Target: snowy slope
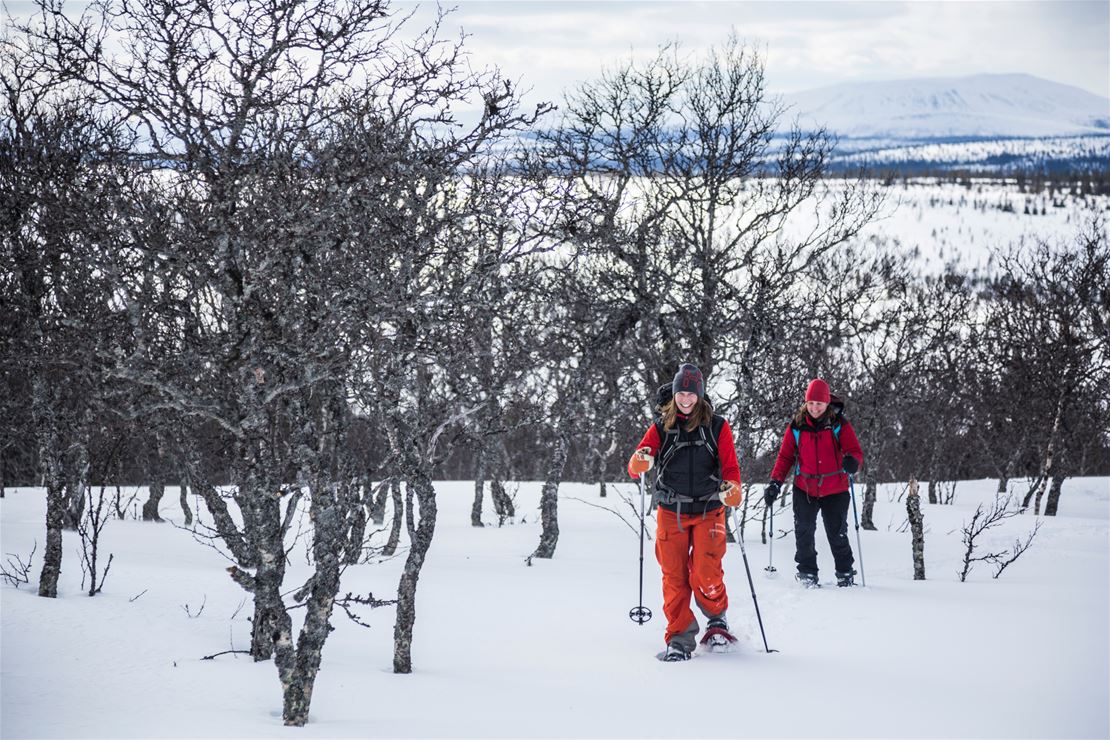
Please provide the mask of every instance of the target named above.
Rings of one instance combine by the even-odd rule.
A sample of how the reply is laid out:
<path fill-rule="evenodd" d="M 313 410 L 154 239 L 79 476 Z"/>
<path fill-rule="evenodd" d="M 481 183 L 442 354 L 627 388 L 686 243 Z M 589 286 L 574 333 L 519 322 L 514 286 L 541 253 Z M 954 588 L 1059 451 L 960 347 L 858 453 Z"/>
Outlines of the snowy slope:
<path fill-rule="evenodd" d="M 1110 99 L 1078 88 L 1022 74 L 1002 74 L 949 78 L 927 78 L 844 84 L 786 95 L 783 99 L 804 126 L 823 125 L 843 138 L 930 139 L 1070 136 L 1088 134 L 1110 134 Z"/>
<path fill-rule="evenodd" d="M 566 483 L 561 489 L 561 536 L 556 558 L 526 567 L 523 560 L 537 543 L 539 484 L 523 484 L 517 496 L 519 520 L 502 528 L 469 526 L 471 483 L 437 483 L 440 511 L 435 540 L 419 585 L 413 675 L 391 674 L 392 608 L 370 612 L 368 631 L 337 615 L 315 691 L 310 724 L 299 731 L 281 728 L 278 682 L 273 665 L 231 655 L 201 662 L 202 655 L 247 645 L 249 629 L 241 590 L 227 578 L 222 557 L 170 524 L 111 522 L 103 543 L 116 557 L 104 594 L 90 600 L 80 593 L 74 541 L 69 535 L 58 600 L 40 599 L 27 589 L 2 588 L 2 727 L 3 738 L 672 737 L 1106 737 L 1110 731 L 1105 701 L 1110 692 L 1110 480 L 1067 480 L 1058 517 L 1047 519 L 1032 548 L 997 581 L 984 565 L 959 584 L 960 528 L 978 502 L 992 498 L 993 481 L 960 483 L 953 506 L 925 506 L 927 581 L 913 582 L 909 535 L 899 530 L 905 511 L 898 484 L 881 488 L 875 518 L 879 531 L 862 533 L 867 588 L 802 590 L 791 579 L 789 535 L 773 546 L 779 577 L 767 578 L 768 548 L 750 528 L 746 547 L 770 646 L 779 653 L 764 653 L 738 545 L 730 545 L 725 562 L 731 621 L 741 643 L 737 654 L 700 656 L 686 664 L 661 664 L 652 657 L 662 646 L 663 620 L 658 570 L 648 541 L 644 599 L 656 618 L 641 627 L 626 616 L 637 601 L 638 536 L 623 522 L 631 509 L 618 498 L 599 499 L 594 487 Z M 43 533 L 43 490 L 11 488 L 0 504 L 3 552 L 26 554 Z M 384 597 L 394 590 L 401 559 L 349 568 L 342 588 Z M 1006 545 L 1033 527 L 1033 516 L 1015 517 L 987 545 Z M 292 549 L 290 584 L 306 574 L 303 540 Z M 162 515 L 180 520 L 172 488 L 163 500 Z M 827 545 L 818 540 L 819 559 L 826 581 L 832 570 Z"/>

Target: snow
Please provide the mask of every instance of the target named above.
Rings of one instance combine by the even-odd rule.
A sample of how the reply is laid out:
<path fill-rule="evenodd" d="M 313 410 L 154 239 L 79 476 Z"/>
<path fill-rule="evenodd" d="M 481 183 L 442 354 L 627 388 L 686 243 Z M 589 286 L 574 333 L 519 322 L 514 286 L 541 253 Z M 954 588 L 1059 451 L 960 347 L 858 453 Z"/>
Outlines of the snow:
<path fill-rule="evenodd" d="M 1071 245 L 1076 243 L 1079 235 L 1097 216 L 1105 219 L 1110 211 L 1110 196 L 1071 194 L 1068 188 L 1024 193 L 1012 182 L 989 179 L 968 180 L 969 185 L 926 178 L 911 178 L 882 189 L 885 200 L 878 215 L 861 232 L 859 241 L 875 240 L 900 245 L 898 252 L 917 253 L 916 267 L 933 275 L 949 264 L 989 273 L 998 267 L 995 252 L 1006 253 L 1010 247 L 1041 240 L 1056 244 Z M 784 232 L 788 240 L 802 238 L 816 227 L 815 213 L 820 210 L 814 197 L 791 214 Z M 827 184 L 834 197 L 846 186 L 845 181 L 827 180 Z M 869 247 L 864 243 L 861 249 L 865 255 Z"/>
<path fill-rule="evenodd" d="M 984 74 L 964 77 L 903 79 L 881 82 L 848 83 L 786 95 L 784 101 L 805 125 L 824 126 L 844 137 L 869 138 L 933 139 L 957 137 L 1032 137 L 1110 133 L 1110 99 L 1078 88 L 1023 74 Z"/>
<path fill-rule="evenodd" d="M 517 494 L 518 519 L 502 528 L 469 526 L 472 483 L 436 483 L 440 510 L 435 538 L 419 586 L 412 675 L 392 674 L 392 607 L 365 613 L 369 631 L 336 614 L 306 728 L 282 728 L 280 691 L 274 666 L 234 654 L 203 662 L 203 655 L 248 645 L 250 604 L 224 571 L 226 559 L 175 525 L 112 520 L 103 534 L 103 549 L 116 555 L 103 593 L 90 599 L 81 592 L 76 537 L 68 533 L 58 599 L 42 599 L 29 587 L 0 587 L 3 738 L 450 737 L 1107 737 L 1110 733 L 1110 478 L 1066 481 L 1059 516 L 1047 518 L 1032 547 L 996 581 L 984 563 L 960 584 L 960 528 L 978 503 L 993 500 L 994 481 L 961 482 L 952 506 L 924 505 L 927 581 L 914 582 L 901 484 L 882 485 L 874 517 L 880 531 L 861 533 L 867 587 L 831 588 L 831 558 L 819 532 L 818 547 L 824 589 L 806 591 L 792 581 L 791 537 L 774 542 L 777 578 L 767 577 L 768 546 L 749 528 L 746 548 L 770 647 L 780 652 L 764 653 L 738 545 L 730 545 L 725 562 L 731 622 L 740 642 L 736 653 L 701 655 L 683 665 L 657 662 L 664 624 L 659 573 L 648 541 L 645 556 L 645 601 L 656 617 L 638 627 L 626 615 L 637 602 L 638 537 L 612 510 L 630 519 L 632 509 L 618 497 L 598 498 L 596 487 L 565 483 L 560 490 L 560 541 L 554 560 L 523 562 L 538 542 L 539 483 L 522 483 Z M 2 552 L 25 556 L 38 540 L 33 582 L 41 565 L 44 507 L 42 489 L 9 489 L 0 506 Z M 349 568 L 342 589 L 388 598 L 395 589 L 401 557 Z M 1005 546 L 1032 529 L 1034 516 L 1009 518 L 985 546 Z M 307 573 L 304 538 L 292 548 L 290 587 Z M 161 514 L 180 522 L 175 490 L 168 488 Z"/>

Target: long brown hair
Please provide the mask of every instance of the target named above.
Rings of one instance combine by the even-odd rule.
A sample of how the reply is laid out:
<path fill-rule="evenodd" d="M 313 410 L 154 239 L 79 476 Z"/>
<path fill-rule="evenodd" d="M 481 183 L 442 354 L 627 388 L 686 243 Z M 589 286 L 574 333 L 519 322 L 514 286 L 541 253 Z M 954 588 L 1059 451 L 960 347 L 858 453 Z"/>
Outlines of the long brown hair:
<path fill-rule="evenodd" d="M 712 406 L 703 397 L 698 399 L 698 403 L 690 415 L 684 428 L 688 432 L 692 432 L 700 426 L 711 425 L 714 413 Z M 673 397 L 660 408 L 664 431 L 670 431 L 678 421 L 678 407 Z"/>

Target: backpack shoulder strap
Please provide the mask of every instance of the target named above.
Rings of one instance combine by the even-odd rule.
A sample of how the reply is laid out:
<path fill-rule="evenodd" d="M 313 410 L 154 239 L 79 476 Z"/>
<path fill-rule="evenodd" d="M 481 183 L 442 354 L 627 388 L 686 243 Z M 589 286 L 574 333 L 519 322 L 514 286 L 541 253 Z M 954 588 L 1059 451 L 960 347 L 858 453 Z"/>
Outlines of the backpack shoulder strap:
<path fill-rule="evenodd" d="M 665 430 L 662 420 L 655 421 L 656 432 L 660 440 L 660 444 L 657 456 L 657 462 L 664 467 L 676 450 L 676 442 L 678 435 L 678 426 L 669 431 Z"/>
<path fill-rule="evenodd" d="M 789 426 L 793 434 L 795 445 L 795 475 L 800 475 L 800 432 L 794 425 L 792 421 Z"/>
<path fill-rule="evenodd" d="M 724 416 L 714 414 L 710 426 L 710 432 L 709 439 L 706 440 L 707 445 L 715 458 L 719 458 L 718 449 L 718 441 L 725 422 Z"/>

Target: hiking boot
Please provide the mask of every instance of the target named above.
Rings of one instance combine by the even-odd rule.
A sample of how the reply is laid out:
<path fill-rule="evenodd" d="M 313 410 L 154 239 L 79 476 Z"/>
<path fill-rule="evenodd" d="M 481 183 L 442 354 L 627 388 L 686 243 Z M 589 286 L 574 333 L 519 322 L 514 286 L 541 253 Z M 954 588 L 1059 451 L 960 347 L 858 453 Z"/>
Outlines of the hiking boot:
<path fill-rule="evenodd" d="M 807 588 L 818 588 L 820 585 L 817 573 L 809 573 L 800 571 L 796 573 L 796 580 Z"/>
<path fill-rule="evenodd" d="M 854 576 L 857 572 L 853 570 L 845 572 L 836 571 L 837 587 L 847 587 L 854 586 Z"/>
<path fill-rule="evenodd" d="M 715 616 L 709 619 L 706 628 L 707 631 L 717 629 L 729 632 L 729 628 L 725 617 L 722 613 L 721 615 Z"/>
<path fill-rule="evenodd" d="M 675 662 L 689 660 L 691 657 L 691 652 L 677 642 L 672 641 L 668 646 L 665 652 L 661 654 L 660 659 L 665 662 Z"/>

